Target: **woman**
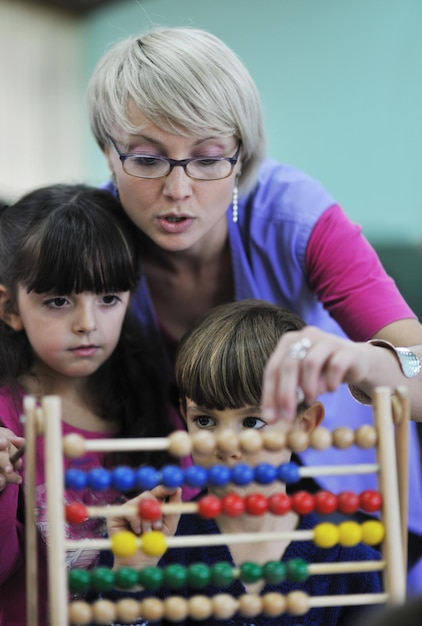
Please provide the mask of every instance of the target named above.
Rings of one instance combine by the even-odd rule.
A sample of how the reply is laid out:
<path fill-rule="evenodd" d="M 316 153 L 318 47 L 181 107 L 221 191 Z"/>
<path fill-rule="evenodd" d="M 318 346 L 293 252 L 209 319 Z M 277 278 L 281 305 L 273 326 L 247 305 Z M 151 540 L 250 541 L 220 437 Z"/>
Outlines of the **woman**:
<path fill-rule="evenodd" d="M 310 402 L 318 392 L 331 391 L 342 381 L 359 384 L 368 393 L 376 384 L 409 384 L 415 407 L 415 418 L 422 419 L 422 392 L 416 382 L 402 375 L 398 365 L 417 364 L 408 374 L 418 373 L 418 357 L 360 343 L 345 342 L 346 337 L 361 343 L 376 338 L 400 347 L 422 343 L 422 327 L 356 225 L 350 222 L 331 195 L 316 181 L 297 169 L 264 158 L 266 141 L 258 92 L 246 68 L 226 45 L 208 32 L 185 28 L 158 28 L 138 37 L 131 37 L 114 46 L 99 62 L 90 81 L 88 96 L 92 130 L 107 159 L 113 177 L 107 188 L 117 196 L 138 230 L 142 243 L 143 277 L 133 297 L 133 308 L 140 322 L 152 333 L 159 333 L 171 358 L 178 341 L 194 322 L 216 304 L 247 298 L 264 299 L 290 308 L 312 326 L 282 340 L 267 371 L 263 403 L 273 418 L 279 410 L 293 418 L 298 386 Z M 368 409 L 354 401 L 345 385 L 323 398 L 327 427 L 332 428 L 339 414 L 347 414 L 353 429 L 369 419 Z M 412 433 L 410 471 L 412 492 L 409 527 L 419 537 L 422 533 L 422 486 L 416 433 Z M 371 462 L 372 452 L 351 449 L 345 452 L 304 452 L 301 460 L 335 465 L 340 457 L 343 462 Z M 344 478 L 329 477 L 323 485 L 335 491 L 346 488 Z M 362 487 L 361 481 L 349 481 L 347 488 L 358 492 Z M 286 376 L 282 386 L 275 370 Z"/>

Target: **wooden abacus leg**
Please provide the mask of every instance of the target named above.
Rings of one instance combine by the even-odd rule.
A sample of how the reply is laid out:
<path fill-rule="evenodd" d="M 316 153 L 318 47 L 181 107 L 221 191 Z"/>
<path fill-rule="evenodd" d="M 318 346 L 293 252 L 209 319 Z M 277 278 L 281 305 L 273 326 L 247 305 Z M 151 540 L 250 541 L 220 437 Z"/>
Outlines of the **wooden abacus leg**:
<path fill-rule="evenodd" d="M 35 520 L 36 497 L 35 492 L 36 442 L 37 431 L 36 418 L 36 402 L 34 397 L 30 396 L 26 396 L 23 401 L 24 414 L 25 418 L 25 435 L 26 441 L 25 448 L 25 529 L 26 551 L 26 571 L 27 605 L 26 609 L 28 626 L 37 626 L 38 621 L 37 548 L 37 532 Z"/>
<path fill-rule="evenodd" d="M 61 402 L 59 396 L 46 396 L 42 402 L 45 424 L 45 445 L 47 504 L 47 513 L 49 533 L 48 548 L 49 604 L 51 626 L 64 626 L 68 624 L 67 609 L 67 578 L 65 558 L 65 536 L 64 503 L 64 479 L 62 445 Z"/>

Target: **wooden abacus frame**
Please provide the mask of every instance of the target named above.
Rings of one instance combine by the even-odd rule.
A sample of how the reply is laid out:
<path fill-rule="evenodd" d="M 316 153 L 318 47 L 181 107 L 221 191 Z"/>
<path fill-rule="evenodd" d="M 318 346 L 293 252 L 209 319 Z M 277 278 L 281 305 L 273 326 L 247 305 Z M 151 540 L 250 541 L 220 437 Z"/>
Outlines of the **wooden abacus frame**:
<path fill-rule="evenodd" d="M 48 546 L 49 608 L 51 626 L 65 626 L 68 622 L 68 587 L 66 565 L 66 551 L 76 546 L 110 549 L 110 540 L 92 539 L 68 541 L 65 536 L 63 449 L 60 397 L 48 396 L 42 399 L 41 409 L 36 407 L 35 399 L 29 396 L 24 399 L 26 446 L 26 472 L 25 495 L 26 518 L 27 574 L 27 626 L 36 626 L 38 598 L 36 570 L 36 547 L 37 535 L 34 517 L 35 501 L 35 463 L 36 437 L 43 433 L 45 437 L 47 511 L 49 542 Z M 378 485 L 383 501 L 380 517 L 385 529 L 385 537 L 382 543 L 382 559 L 377 568 L 383 571 L 384 594 L 358 594 L 351 596 L 311 598 L 310 607 L 334 606 L 340 604 L 378 603 L 382 602 L 399 603 L 404 601 L 406 593 L 407 517 L 408 497 L 408 437 L 409 403 L 406 388 L 398 388 L 392 396 L 390 388 L 380 386 L 373 393 L 373 417 L 377 438 L 376 446 Z M 100 439 L 87 441 L 88 449 L 100 451 L 158 449 L 169 445 L 161 439 L 133 439 L 129 440 Z M 349 565 L 349 571 L 365 571 L 365 565 L 360 569 L 358 563 Z M 220 543 L 231 543 L 227 534 Z M 177 541 L 174 545 L 192 545 L 187 541 L 183 544 Z M 235 535 L 236 542 L 247 538 Z M 323 564 L 315 564 L 316 570 L 323 568 Z M 188 540 L 191 538 L 174 538 L 174 540 Z M 330 468 L 330 473 L 335 473 L 335 468 Z"/>

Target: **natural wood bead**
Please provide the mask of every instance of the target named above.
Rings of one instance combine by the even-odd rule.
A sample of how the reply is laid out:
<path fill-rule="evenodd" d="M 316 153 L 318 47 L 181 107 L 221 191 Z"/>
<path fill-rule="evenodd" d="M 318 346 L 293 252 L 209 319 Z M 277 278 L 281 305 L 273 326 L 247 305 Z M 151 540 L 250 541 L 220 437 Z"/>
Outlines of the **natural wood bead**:
<path fill-rule="evenodd" d="M 284 450 L 286 447 L 286 433 L 279 431 L 268 431 L 263 434 L 262 439 L 263 445 L 266 450 L 275 452 Z"/>
<path fill-rule="evenodd" d="M 262 610 L 263 614 L 269 617 L 277 617 L 282 615 L 286 610 L 286 604 L 287 606 L 286 598 L 281 594 L 274 592 L 270 592 L 262 595 Z"/>
<path fill-rule="evenodd" d="M 318 427 L 310 434 L 309 441 L 311 447 L 316 450 L 323 450 L 327 449 L 332 446 L 332 434 L 330 430 L 324 427 Z"/>
<path fill-rule="evenodd" d="M 310 607 L 309 598 L 307 594 L 303 592 L 299 591 L 295 591 L 287 594 L 287 610 L 290 614 L 295 615 L 303 615 L 308 612 Z"/>
<path fill-rule="evenodd" d="M 174 432 L 170 434 L 168 438 L 169 444 L 169 453 L 179 458 L 184 457 L 190 455 L 192 448 L 192 444 L 191 439 L 188 433 L 184 431 L 180 430 Z"/>
<path fill-rule="evenodd" d="M 364 449 L 372 448 L 376 446 L 378 439 L 377 430 L 371 425 L 367 424 L 358 428 L 355 433 L 355 441 L 357 446 Z"/>
<path fill-rule="evenodd" d="M 176 622 L 185 620 L 188 616 L 188 604 L 186 599 L 180 596 L 170 596 L 163 601 L 164 617 L 172 621 Z"/>
<path fill-rule="evenodd" d="M 248 429 L 241 432 L 239 436 L 239 445 L 242 451 L 246 453 L 255 453 L 261 451 L 263 447 L 263 441 L 260 433 L 253 429 Z"/>
<path fill-rule="evenodd" d="M 215 449 L 215 439 L 214 435 L 210 432 L 206 431 L 201 431 L 192 435 L 192 449 L 199 454 L 207 455 L 212 453 Z"/>
<path fill-rule="evenodd" d="M 162 619 L 164 615 L 164 607 L 162 601 L 156 598 L 151 597 L 144 599 L 141 603 L 141 607 L 140 616 L 147 621 L 152 621 L 150 622 L 158 621 Z"/>
<path fill-rule="evenodd" d="M 72 626 L 76 625 L 80 626 L 84 626 L 89 625 L 92 621 L 92 611 L 91 606 L 87 603 L 83 601 L 75 601 L 68 605 L 68 616 L 69 622 Z"/>
<path fill-rule="evenodd" d="M 333 430 L 333 444 L 336 448 L 341 449 L 346 449 L 350 447 L 354 444 L 355 440 L 355 435 L 353 429 L 346 427 L 340 427 Z"/>
<path fill-rule="evenodd" d="M 118 620 L 124 623 L 132 624 L 140 618 L 141 610 L 140 604 L 137 600 L 130 598 L 124 598 L 117 601 L 116 604 L 116 616 Z"/>
<path fill-rule="evenodd" d="M 70 433 L 63 438 L 63 453 L 66 457 L 70 459 L 83 457 L 85 453 L 85 440 L 82 436 L 75 433 Z"/>
<path fill-rule="evenodd" d="M 216 449 L 224 453 L 229 454 L 235 453 L 239 448 L 238 436 L 236 432 L 230 429 L 224 429 L 223 431 L 216 435 Z"/>
<path fill-rule="evenodd" d="M 238 609 L 239 603 L 234 597 L 229 594 L 217 594 L 212 598 L 213 614 L 216 619 L 229 619 L 235 614 Z"/>
<path fill-rule="evenodd" d="M 101 599 L 92 604 L 92 616 L 94 623 L 103 624 L 108 624 L 116 620 L 116 610 L 115 603 L 109 600 Z"/>
<path fill-rule="evenodd" d="M 289 449 L 293 452 L 301 452 L 307 449 L 309 444 L 309 436 L 307 432 L 299 428 L 297 428 L 290 431 L 287 436 L 287 445 Z"/>
<path fill-rule="evenodd" d="M 213 614 L 213 610 L 212 603 L 210 598 L 204 595 L 197 595 L 192 597 L 188 601 L 188 609 L 189 615 L 192 619 L 197 620 L 204 620 L 210 618 Z"/>
<path fill-rule="evenodd" d="M 242 616 L 249 618 L 255 617 L 259 615 L 262 611 L 262 600 L 260 596 L 252 593 L 243 594 L 243 595 L 239 597 L 239 611 Z"/>

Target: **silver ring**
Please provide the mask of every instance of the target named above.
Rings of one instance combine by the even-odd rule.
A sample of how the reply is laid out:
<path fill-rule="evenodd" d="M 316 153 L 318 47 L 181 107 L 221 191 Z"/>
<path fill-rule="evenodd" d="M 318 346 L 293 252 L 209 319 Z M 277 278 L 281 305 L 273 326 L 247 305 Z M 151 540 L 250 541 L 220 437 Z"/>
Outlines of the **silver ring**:
<path fill-rule="evenodd" d="M 305 399 L 305 395 L 303 390 L 301 387 L 297 387 L 296 390 L 297 399 L 297 403 L 298 405 L 304 402 Z"/>
<path fill-rule="evenodd" d="M 297 342 L 291 345 L 288 352 L 288 356 L 293 359 L 302 360 L 306 357 L 308 350 L 312 347 L 312 343 L 306 336 L 304 338 Z"/>

